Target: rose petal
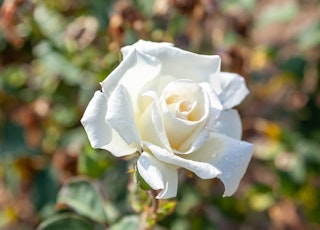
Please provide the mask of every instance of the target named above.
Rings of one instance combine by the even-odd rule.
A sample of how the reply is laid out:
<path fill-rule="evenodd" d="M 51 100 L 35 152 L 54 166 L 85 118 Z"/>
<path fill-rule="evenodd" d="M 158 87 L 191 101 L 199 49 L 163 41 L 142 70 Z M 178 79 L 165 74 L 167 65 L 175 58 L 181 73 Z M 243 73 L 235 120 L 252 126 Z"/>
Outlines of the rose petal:
<path fill-rule="evenodd" d="M 136 49 L 141 52 L 157 58 L 162 64 L 161 73 L 163 75 L 169 75 L 176 76 L 182 79 L 188 79 L 192 80 L 197 83 L 202 82 L 209 82 L 209 76 L 213 73 L 220 72 L 220 57 L 216 55 L 201 55 L 190 52 L 174 47 L 169 43 L 158 43 L 140 40 L 138 42 L 132 45 L 124 47 L 121 50 L 125 57 L 134 49 Z"/>
<path fill-rule="evenodd" d="M 148 106 L 140 117 L 139 121 L 138 122 L 138 127 L 140 132 L 141 138 L 144 141 L 150 142 L 161 147 L 165 148 L 170 149 L 170 145 L 165 131 L 162 119 L 161 111 L 159 105 L 158 99 L 157 99 L 156 95 L 150 95 L 152 94 L 143 96 L 152 98 L 153 102 Z"/>
<path fill-rule="evenodd" d="M 194 132 L 197 136 L 201 130 L 204 126 L 205 121 L 192 122 L 186 121 L 181 120 L 174 118 L 170 112 L 165 112 L 163 115 L 165 128 L 168 139 L 170 143 L 170 146 L 175 149 L 182 152 L 186 151 L 189 146 L 182 146 L 182 145 L 188 137 L 190 137 Z M 192 144 L 188 142 L 187 144 Z"/>
<path fill-rule="evenodd" d="M 107 100 L 105 96 L 101 91 L 96 91 L 94 96 L 89 103 L 87 108 L 81 120 L 81 122 L 88 136 L 90 142 L 93 148 L 98 148 L 107 150 L 111 152 L 115 156 L 119 157 L 127 155 L 134 153 L 137 149 L 136 147 L 128 145 L 117 133 L 117 132 L 110 127 L 105 121 L 105 117 L 107 110 Z"/>
<path fill-rule="evenodd" d="M 232 109 L 230 110 L 226 110 L 221 113 L 212 131 L 216 133 L 218 133 L 223 134 L 232 138 L 239 139 L 240 141 L 242 134 L 242 127 L 241 120 L 239 114 L 237 110 Z"/>
<path fill-rule="evenodd" d="M 161 103 L 161 106 L 163 114 L 163 120 L 167 136 L 170 143 L 171 147 L 181 153 L 185 152 L 190 146 L 195 139 L 204 128 L 206 123 L 208 119 L 210 108 L 210 101 L 208 95 L 203 93 L 202 89 L 199 85 L 189 81 L 183 80 L 179 80 L 171 83 L 165 87 Z M 179 111 L 176 107 L 182 99 L 180 98 L 186 99 L 187 101 L 194 102 L 194 100 L 197 104 L 196 108 L 194 109 L 197 114 L 192 114 L 192 120 L 182 119 L 178 117 Z"/>
<path fill-rule="evenodd" d="M 222 102 L 224 109 L 229 109 L 234 107 L 241 103 L 244 98 L 248 95 L 249 91 L 246 86 L 244 78 L 239 75 L 234 73 L 221 72 L 216 74 L 215 75 L 214 73 L 210 79 L 210 83 L 212 88 L 213 88 L 218 95 L 221 102 Z"/>
<path fill-rule="evenodd" d="M 211 134 L 209 140 L 197 151 L 185 157 L 191 160 L 197 160 L 201 162 L 205 162 L 209 163 L 215 167 L 222 172 L 222 173 L 217 176 L 224 184 L 225 188 L 224 196 L 230 196 L 238 189 L 239 183 L 245 172 L 251 158 L 253 149 L 253 145 L 249 143 L 230 138 L 226 136 L 218 134 Z"/>
<path fill-rule="evenodd" d="M 210 135 L 210 133 L 207 129 L 203 129 L 201 132 L 197 133 L 197 136 L 191 140 L 194 142 L 190 143 L 191 138 L 190 138 L 181 145 L 180 149 L 187 149 L 187 150 L 183 152 L 177 151 L 175 151 L 175 153 L 182 154 L 189 154 L 195 151 L 201 147 L 208 139 Z"/>
<path fill-rule="evenodd" d="M 178 183 L 178 176 L 176 167 L 170 165 L 158 160 L 148 153 L 144 151 L 139 158 L 137 162 L 137 168 L 140 174 L 145 181 L 149 184 L 152 189 L 156 190 L 163 189 L 156 198 L 161 199 L 166 199 L 170 198 L 175 197 L 177 193 Z"/>
<path fill-rule="evenodd" d="M 200 131 L 195 132 L 187 139 L 184 142 L 181 146 L 180 149 L 184 149 L 188 148 L 185 152 L 176 151 L 176 153 L 183 154 L 189 154 L 197 150 L 198 149 L 206 142 L 210 135 L 209 131 L 212 131 L 213 127 L 215 126 L 217 121 L 223 108 L 218 97 L 214 91 L 212 89 L 208 83 L 203 82 L 199 84 L 210 99 L 210 114 L 205 124 L 205 129 L 203 126 L 199 126 L 200 130 L 202 129 L 201 133 Z"/>
<path fill-rule="evenodd" d="M 208 111 L 210 100 L 204 97 L 207 96 L 203 91 L 199 84 L 195 83 L 192 81 L 184 79 L 178 79 L 180 80 L 173 81 L 166 85 L 162 92 L 162 105 L 171 111 L 172 116 L 183 120 L 198 121 L 204 117 Z"/>
<path fill-rule="evenodd" d="M 214 90 L 213 92 L 213 90 L 208 83 L 203 82 L 199 84 L 202 88 L 205 93 L 209 96 L 210 100 L 210 114 L 208 122 L 207 120 L 206 128 L 210 130 L 211 130 L 217 121 L 217 119 L 220 115 L 220 114 L 223 109 L 223 105 L 222 105 L 218 96 Z"/>
<path fill-rule="evenodd" d="M 141 89 L 137 102 L 139 111 L 142 112 L 154 101 L 153 98 L 158 98 L 162 93 L 164 87 L 171 82 L 177 80 L 177 79 L 171 76 L 165 75 L 167 76 L 162 75 L 160 76 L 159 76 L 155 79 L 149 82 Z"/>
<path fill-rule="evenodd" d="M 111 95 L 108 101 L 108 109 L 106 115 L 106 120 L 111 127 L 118 132 L 118 133 L 123 139 L 128 144 L 135 144 L 140 152 L 141 141 L 138 129 L 136 123 L 131 98 L 128 92 L 124 86 L 119 85 L 114 91 Z"/>
<path fill-rule="evenodd" d="M 148 55 L 154 56 L 158 56 L 157 53 L 157 51 L 161 51 L 159 49 L 160 47 L 164 47 L 173 48 L 174 46 L 174 44 L 166 42 L 154 42 L 142 40 L 140 40 L 135 43 L 134 44 L 125 46 L 121 48 L 121 51 L 124 57 L 128 56 L 129 53 L 133 50 L 135 49 L 141 51 L 139 52 L 148 53 L 144 51 L 147 50 L 145 49 L 149 50 Z"/>
<path fill-rule="evenodd" d="M 155 79 L 158 74 L 159 74 L 161 66 L 160 62 L 156 58 L 148 56 L 133 49 L 128 54 L 115 70 L 101 83 L 103 91 L 106 95 L 108 99 L 112 93 L 119 84 L 123 85 L 128 91 L 134 103 L 133 105 L 135 110 L 137 110 L 137 104 L 139 94 L 142 88 L 149 82 Z"/>
<path fill-rule="evenodd" d="M 193 172 L 198 176 L 203 179 L 210 179 L 215 177 L 221 173 L 220 170 L 219 170 L 209 163 L 197 161 L 192 160 L 183 158 L 172 153 L 165 149 L 159 147 L 150 143 L 145 143 L 147 147 L 152 153 L 155 157 L 161 161 L 165 162 L 169 164 L 172 164 L 176 166 L 181 167 Z"/>

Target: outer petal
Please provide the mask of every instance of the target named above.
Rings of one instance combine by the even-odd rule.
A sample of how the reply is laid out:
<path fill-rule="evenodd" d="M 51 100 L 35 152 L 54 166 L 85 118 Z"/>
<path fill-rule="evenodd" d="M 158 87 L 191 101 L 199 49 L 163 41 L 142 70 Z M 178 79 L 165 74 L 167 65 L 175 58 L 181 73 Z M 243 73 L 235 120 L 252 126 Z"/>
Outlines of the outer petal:
<path fill-rule="evenodd" d="M 139 158 L 137 164 L 138 171 L 145 181 L 149 184 L 152 189 L 156 190 L 163 189 L 156 198 L 161 199 L 166 199 L 170 198 L 175 197 L 177 193 L 178 183 L 178 176 L 176 167 L 173 166 L 160 161 L 155 158 L 147 152 L 143 152 Z"/>
<path fill-rule="evenodd" d="M 207 162 L 214 166 L 222 172 L 218 177 L 224 184 L 225 188 L 224 196 L 230 196 L 238 189 L 239 183 L 245 172 L 251 158 L 253 149 L 253 145 L 249 143 L 230 138 L 226 136 L 217 134 L 212 134 L 209 140 L 197 151 L 187 156 L 188 159 L 193 160 L 197 160 L 203 162 Z"/>
<path fill-rule="evenodd" d="M 122 84 L 128 91 L 134 103 L 137 103 L 137 99 L 140 92 L 143 87 L 149 82 L 153 80 L 158 76 L 161 66 L 160 62 L 155 58 L 141 53 L 134 49 L 132 49 L 124 59 L 114 71 L 101 83 L 103 91 L 106 95 L 108 99 L 111 94 L 115 89 L 118 85 Z M 136 104 L 133 104 L 135 110 L 136 108 Z"/>
<path fill-rule="evenodd" d="M 220 115 L 213 129 L 213 132 L 223 134 L 232 138 L 239 139 L 240 141 L 242 134 L 242 127 L 241 120 L 239 114 L 237 110 L 232 109 L 230 110 L 224 110 Z"/>
<path fill-rule="evenodd" d="M 176 155 L 172 153 L 165 149 L 159 147 L 155 145 L 149 143 L 145 143 L 147 147 L 153 154 L 156 158 L 160 160 L 169 164 L 172 164 L 189 170 L 193 172 L 198 176 L 203 179 L 208 179 L 213 178 L 220 174 L 220 170 L 216 168 L 212 165 L 208 163 L 204 162 L 196 161 L 184 158 Z"/>
<path fill-rule="evenodd" d="M 125 57 L 134 49 L 136 49 L 140 51 L 140 52 L 142 51 L 152 56 L 157 56 L 158 53 L 162 53 L 157 49 L 166 47 L 169 48 L 173 48 L 174 46 L 174 44 L 166 42 L 154 42 L 142 40 L 140 40 L 135 43 L 131 45 L 126 46 L 121 48 L 121 51 L 124 57 Z M 148 50 L 150 51 L 145 51 Z"/>
<path fill-rule="evenodd" d="M 124 139 L 128 145 L 134 143 L 137 147 L 140 152 L 141 142 L 139 132 L 137 127 L 131 99 L 131 98 L 126 89 L 120 84 L 114 91 L 111 95 L 108 101 L 108 109 L 106 115 L 106 120 L 111 127 L 118 132 L 119 135 Z"/>
<path fill-rule="evenodd" d="M 140 40 L 136 43 L 132 45 L 124 47 L 121 50 L 125 57 L 134 49 L 137 49 L 139 52 L 144 53 L 153 57 L 157 57 L 162 65 L 162 70 L 161 68 L 162 75 L 170 75 L 175 76 L 182 79 L 190 79 L 196 82 L 208 82 L 210 74 L 215 73 L 220 71 L 220 57 L 216 55 L 201 55 L 190 52 L 174 47 L 169 43 L 158 43 Z"/>
<path fill-rule="evenodd" d="M 96 91 L 94 96 L 89 103 L 87 108 L 81 120 L 81 124 L 82 123 L 87 133 L 90 142 L 93 148 L 99 148 L 104 149 L 110 151 L 114 155 L 118 157 L 128 155 L 133 153 L 138 149 L 129 145 L 118 135 L 116 131 L 111 128 L 105 121 L 105 117 L 107 110 L 107 101 L 105 96 L 101 91 Z"/>
<path fill-rule="evenodd" d="M 210 80 L 211 86 L 214 89 L 223 105 L 224 109 L 229 109 L 240 104 L 243 99 L 248 95 L 249 91 L 246 86 L 244 79 L 239 75 L 234 73 L 220 72 L 221 73 L 213 74 Z"/>

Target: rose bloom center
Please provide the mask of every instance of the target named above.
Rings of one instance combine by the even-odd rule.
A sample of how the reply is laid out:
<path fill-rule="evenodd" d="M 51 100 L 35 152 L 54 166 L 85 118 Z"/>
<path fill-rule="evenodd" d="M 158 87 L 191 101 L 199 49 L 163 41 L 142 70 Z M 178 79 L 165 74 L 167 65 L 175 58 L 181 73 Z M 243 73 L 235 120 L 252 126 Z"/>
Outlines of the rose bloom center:
<path fill-rule="evenodd" d="M 204 124 L 208 116 L 209 106 L 209 101 L 207 96 L 199 85 L 189 80 L 179 80 L 169 83 L 163 90 L 162 95 L 160 98 L 161 107 L 163 114 L 165 129 L 170 144 L 173 149 L 182 152 L 186 151 L 192 142 L 192 137 L 204 127 Z"/>

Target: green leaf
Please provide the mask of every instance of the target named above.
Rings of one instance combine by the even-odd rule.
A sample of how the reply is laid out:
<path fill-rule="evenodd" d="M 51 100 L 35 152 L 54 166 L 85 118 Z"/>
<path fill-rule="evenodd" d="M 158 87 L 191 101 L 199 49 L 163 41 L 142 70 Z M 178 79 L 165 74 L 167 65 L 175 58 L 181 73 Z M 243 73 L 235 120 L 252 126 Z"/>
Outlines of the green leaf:
<path fill-rule="evenodd" d="M 136 215 L 129 215 L 131 216 L 126 216 L 124 217 L 118 222 L 111 227 L 110 230 L 134 230 L 139 229 L 139 217 Z"/>
<path fill-rule="evenodd" d="M 105 211 L 104 205 L 104 201 L 98 192 L 90 182 L 81 178 L 75 178 L 63 187 L 59 192 L 57 201 L 58 205 L 64 206 L 65 205 L 71 208 L 79 214 L 101 223 L 107 223 L 108 220 Z"/>
<path fill-rule="evenodd" d="M 79 157 L 78 165 L 78 169 L 80 173 L 91 177 L 93 178 L 97 178 L 101 176 L 102 176 L 106 169 L 110 164 L 110 163 L 106 156 L 107 152 L 99 152 L 93 149 L 92 149 L 90 145 L 87 145 L 84 151 Z"/>
<path fill-rule="evenodd" d="M 0 156 L 2 157 L 6 156 L 7 157 L 13 157 L 30 156 L 35 154 L 35 150 L 31 149 L 27 144 L 25 140 L 24 132 L 24 128 L 18 124 L 17 124 L 9 122 L 5 123 L 3 127 L 0 127 L 0 136 L 4 139 L 0 140 Z"/>
<path fill-rule="evenodd" d="M 92 229 L 99 230 L 103 230 L 103 226 L 95 224 L 75 214 L 67 213 L 63 213 L 65 214 L 58 214 L 48 219 L 41 223 L 37 229 L 38 230 L 59 230 L 63 229 L 74 230 L 94 230 Z"/>
<path fill-rule="evenodd" d="M 37 209 L 37 210 L 41 210 L 48 205 L 52 205 L 55 201 L 57 192 L 58 192 L 59 186 L 56 175 L 52 166 L 48 166 L 48 167 L 42 170 L 39 170 L 35 176 L 34 175 L 33 182 L 34 184 L 32 196 L 34 203 L 34 204 Z"/>

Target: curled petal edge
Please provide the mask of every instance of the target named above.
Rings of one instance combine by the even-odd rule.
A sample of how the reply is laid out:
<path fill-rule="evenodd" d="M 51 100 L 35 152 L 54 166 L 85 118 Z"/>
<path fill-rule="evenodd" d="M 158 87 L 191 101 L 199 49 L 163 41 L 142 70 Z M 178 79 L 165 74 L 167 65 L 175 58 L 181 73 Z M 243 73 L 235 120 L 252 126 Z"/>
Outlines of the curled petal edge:
<path fill-rule="evenodd" d="M 143 152 L 140 156 L 137 162 L 137 168 L 139 173 L 146 182 L 152 189 L 157 190 L 163 190 L 155 197 L 158 199 L 168 199 L 176 196 L 178 187 L 178 177 L 177 168 L 169 164 L 163 163 L 165 162 L 160 161 L 147 152 Z"/>

